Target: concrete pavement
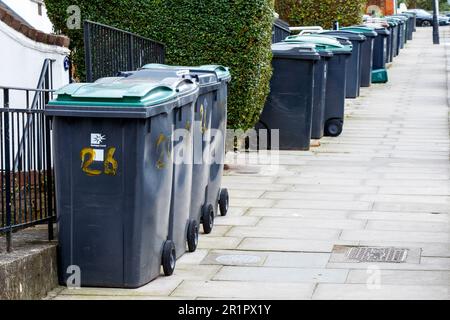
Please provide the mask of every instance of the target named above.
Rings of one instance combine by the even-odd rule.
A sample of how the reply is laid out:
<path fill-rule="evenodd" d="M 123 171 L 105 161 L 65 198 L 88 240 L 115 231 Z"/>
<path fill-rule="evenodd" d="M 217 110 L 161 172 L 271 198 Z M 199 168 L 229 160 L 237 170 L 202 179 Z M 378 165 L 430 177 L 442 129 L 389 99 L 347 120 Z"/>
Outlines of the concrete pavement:
<path fill-rule="evenodd" d="M 308 152 L 281 152 L 278 171 L 262 166 L 253 166 L 254 174 L 235 165 L 223 180 L 231 193 L 231 211 L 227 217 L 216 219 L 216 227 L 211 235 L 201 237 L 198 251 L 184 256 L 178 262 L 174 276 L 167 278 L 162 277 L 138 290 L 98 289 L 69 290 L 61 287 L 51 293 L 48 299 L 356 299 L 449 299 L 450 269 L 449 222 L 450 204 L 449 121 L 447 76 L 449 71 L 450 43 L 450 28 L 443 28 L 442 46 L 433 46 L 431 28 L 418 28 L 414 41 L 410 41 L 389 70 L 390 82 L 362 90 L 362 97 L 352 101 L 348 100 L 344 132 L 339 138 L 323 138 L 320 146 Z M 408 249 L 405 262 L 361 262 L 348 260 L 340 252 L 350 249 L 344 246 L 394 247 Z"/>

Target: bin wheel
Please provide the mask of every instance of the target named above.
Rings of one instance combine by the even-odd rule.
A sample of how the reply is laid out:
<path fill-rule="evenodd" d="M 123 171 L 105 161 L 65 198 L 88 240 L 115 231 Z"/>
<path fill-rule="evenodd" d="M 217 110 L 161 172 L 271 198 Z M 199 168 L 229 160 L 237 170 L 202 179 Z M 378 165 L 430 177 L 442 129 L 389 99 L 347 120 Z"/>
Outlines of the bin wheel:
<path fill-rule="evenodd" d="M 162 256 L 162 264 L 165 277 L 166 276 L 171 276 L 173 273 L 175 269 L 176 263 L 176 254 L 175 247 L 174 243 L 170 240 L 167 240 L 164 244 Z"/>
<path fill-rule="evenodd" d="M 213 228 L 214 224 L 214 209 L 212 205 L 207 205 L 209 206 L 205 206 L 203 212 L 202 216 L 202 220 L 203 230 L 205 234 L 210 234 Z"/>
<path fill-rule="evenodd" d="M 188 247 L 188 251 L 191 252 L 195 252 L 197 248 L 198 244 L 199 234 L 199 228 L 197 223 L 195 220 L 191 220 L 188 227 L 187 241 Z"/>
<path fill-rule="evenodd" d="M 222 216 L 226 216 L 228 212 L 229 208 L 229 195 L 228 190 L 224 188 L 224 189 L 221 190 L 219 198 L 219 207 L 221 215 Z"/>
<path fill-rule="evenodd" d="M 336 137 L 340 136 L 343 130 L 343 121 L 340 119 L 331 119 L 326 122 L 325 129 L 325 135 L 328 136 L 332 137 Z"/>

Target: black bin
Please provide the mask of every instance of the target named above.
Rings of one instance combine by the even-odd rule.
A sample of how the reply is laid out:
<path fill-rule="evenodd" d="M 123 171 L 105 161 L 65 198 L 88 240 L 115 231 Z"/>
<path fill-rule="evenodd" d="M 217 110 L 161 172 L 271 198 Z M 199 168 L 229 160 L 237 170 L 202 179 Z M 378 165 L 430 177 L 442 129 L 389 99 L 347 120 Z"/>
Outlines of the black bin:
<path fill-rule="evenodd" d="M 256 129 L 279 130 L 279 150 L 309 150 L 310 146 L 312 119 L 314 74 L 316 62 L 320 60 L 320 56 L 314 48 L 314 45 L 279 43 L 272 45 L 273 58 L 272 62 L 273 68 L 273 74 L 270 85 L 270 92 Z M 272 140 L 270 147 L 274 149 L 276 147 Z"/>

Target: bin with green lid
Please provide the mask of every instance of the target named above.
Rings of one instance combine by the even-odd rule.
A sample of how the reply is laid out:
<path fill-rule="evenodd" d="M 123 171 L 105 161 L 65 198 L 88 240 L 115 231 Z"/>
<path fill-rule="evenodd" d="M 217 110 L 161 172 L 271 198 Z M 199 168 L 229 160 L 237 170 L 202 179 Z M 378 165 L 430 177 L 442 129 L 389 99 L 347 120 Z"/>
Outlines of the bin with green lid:
<path fill-rule="evenodd" d="M 57 98 L 48 103 L 45 113 L 52 118 L 53 130 L 54 163 L 59 231 L 59 279 L 61 284 L 66 284 L 74 265 L 79 269 L 81 286 L 132 288 L 140 287 L 159 276 L 161 264 L 166 275 L 172 274 L 176 261 L 176 249 L 170 234 L 184 232 L 186 225 L 170 225 L 170 212 L 173 174 L 173 132 L 174 121 L 183 109 L 193 110 L 198 93 L 198 85 L 190 79 L 168 78 L 156 81 L 131 81 L 114 77 L 89 84 L 71 84 L 57 91 Z M 189 213 L 185 212 L 185 221 L 189 221 Z"/>
<path fill-rule="evenodd" d="M 203 231 L 208 234 L 213 230 L 215 216 L 219 215 L 226 216 L 229 206 L 229 199 L 228 190 L 222 187 L 222 180 L 225 157 L 225 145 L 227 122 L 227 111 L 228 87 L 231 80 L 231 74 L 229 69 L 223 66 L 217 65 L 189 66 L 170 66 L 158 64 L 148 64 L 129 78 L 138 77 L 145 77 L 154 78 L 158 72 L 168 73 L 180 77 L 188 77 L 194 79 L 199 85 L 199 96 L 197 100 L 194 114 L 193 133 L 194 154 L 192 184 L 192 190 L 188 193 L 191 197 L 190 208 L 191 220 L 203 225 Z M 189 242 L 189 252 L 194 250 L 194 243 Z M 194 230 L 189 230 L 188 234 L 193 234 Z"/>
<path fill-rule="evenodd" d="M 388 62 L 392 62 L 394 57 L 396 56 L 398 39 L 398 34 L 399 22 L 397 19 L 393 18 L 386 18 L 386 21 L 389 23 L 391 32 L 389 45 L 388 56 Z"/>
<path fill-rule="evenodd" d="M 321 59 L 320 55 L 316 52 L 314 44 L 294 43 L 281 42 L 272 45 L 273 61 L 272 59 L 273 74 L 270 84 L 270 92 L 256 128 L 261 136 L 263 130 L 267 130 L 267 137 L 274 137 L 277 131 L 279 136 L 278 147 L 275 141 L 269 141 L 269 147 L 272 149 L 287 150 L 309 150 L 310 146 L 313 109 L 315 67 L 317 63 Z"/>
<path fill-rule="evenodd" d="M 285 42 L 294 43 L 299 42 L 316 44 L 318 50 L 323 49 L 334 53 L 328 63 L 328 70 L 326 90 L 326 97 L 324 119 L 324 135 L 336 137 L 342 133 L 344 118 L 344 114 L 346 90 L 346 83 L 348 63 L 352 53 L 352 45 L 343 45 L 332 36 L 293 36 L 286 38 Z"/>
<path fill-rule="evenodd" d="M 377 38 L 377 33 L 372 29 L 367 27 L 357 26 L 352 27 L 344 27 L 339 30 L 350 31 L 360 33 L 366 37 L 366 41 L 363 43 L 362 48 L 361 74 L 361 87 L 370 87 L 371 83 L 371 79 L 373 66 L 373 55 L 374 43 L 376 36 Z"/>
<path fill-rule="evenodd" d="M 367 23 L 366 26 L 373 29 L 377 34 L 377 38 L 376 36 L 374 45 L 373 66 L 374 70 L 386 69 L 387 56 L 388 52 L 388 40 L 390 35 L 390 31 L 381 24 L 379 23 Z"/>
<path fill-rule="evenodd" d="M 351 58 L 349 59 L 348 66 L 347 76 L 346 93 L 346 98 L 356 98 L 360 96 L 361 78 L 362 54 L 362 48 L 363 44 L 366 40 L 366 37 L 362 34 L 346 30 L 333 30 L 329 31 L 324 31 L 319 34 L 322 35 L 328 35 L 340 37 L 343 37 L 349 40 L 352 44 L 353 49 Z"/>

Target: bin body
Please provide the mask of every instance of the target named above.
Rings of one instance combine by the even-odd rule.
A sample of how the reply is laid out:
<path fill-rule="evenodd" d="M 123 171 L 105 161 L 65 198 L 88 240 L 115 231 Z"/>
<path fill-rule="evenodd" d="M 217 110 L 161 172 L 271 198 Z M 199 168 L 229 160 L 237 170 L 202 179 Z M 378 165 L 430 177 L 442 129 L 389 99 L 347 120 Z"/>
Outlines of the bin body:
<path fill-rule="evenodd" d="M 388 40 L 390 33 L 387 29 L 383 28 L 379 28 L 381 29 L 375 29 L 375 30 L 378 34 L 378 35 L 375 39 L 374 47 L 373 68 L 375 70 L 382 69 L 386 69 L 387 54 Z"/>
<path fill-rule="evenodd" d="M 361 87 L 370 87 L 373 67 L 373 58 L 374 42 L 377 35 L 375 31 L 370 28 L 358 26 L 353 27 L 345 27 L 340 30 L 346 30 L 363 34 L 366 38 L 366 41 L 362 44 L 361 53 L 362 57 L 361 58 Z"/>
<path fill-rule="evenodd" d="M 352 43 L 353 49 L 352 54 L 348 62 L 347 80 L 346 89 L 346 98 L 356 98 L 360 96 L 361 79 L 362 57 L 362 47 L 367 38 L 364 35 L 350 31 L 340 30 L 338 31 L 327 31 L 320 33 L 322 34 L 345 37 Z"/>
<path fill-rule="evenodd" d="M 317 62 L 315 66 L 314 77 L 314 86 L 313 109 L 312 117 L 311 136 L 312 139 L 320 139 L 324 136 L 325 116 L 326 97 L 326 93 L 328 74 L 328 65 L 329 61 L 333 55 L 332 51 L 322 50 L 323 51 L 318 51 L 321 57 L 321 59 Z"/>
<path fill-rule="evenodd" d="M 191 107 L 199 89 L 191 82 L 185 86 L 186 96 L 181 100 L 172 89 L 165 85 L 140 84 L 136 85 L 80 84 L 69 85 L 58 92 L 58 99 L 48 103 L 46 114 L 53 117 L 53 138 L 55 178 L 59 233 L 59 281 L 63 286 L 69 277 L 68 268 L 76 265 L 81 271 L 81 286 L 135 288 L 150 282 L 160 274 L 161 259 L 163 246 L 170 233 L 169 222 L 172 188 L 173 165 L 171 159 L 174 110 L 179 107 Z"/>
<path fill-rule="evenodd" d="M 342 131 L 344 116 L 346 89 L 346 85 L 348 61 L 350 58 L 352 51 L 352 45 L 343 45 L 331 36 L 324 35 L 322 36 L 292 36 L 284 40 L 289 43 L 302 42 L 310 42 L 315 44 L 319 49 L 320 47 L 333 52 L 333 57 L 331 57 L 328 63 L 325 106 L 324 119 L 325 124 L 324 133 L 327 136 L 338 136 Z"/>
<path fill-rule="evenodd" d="M 272 45 L 273 58 L 272 62 L 273 70 L 273 74 L 270 85 L 270 93 L 260 118 L 259 124 L 259 128 L 264 128 L 270 130 L 279 130 L 279 146 L 280 150 L 309 150 L 310 146 L 313 106 L 315 64 L 320 59 L 320 55 L 315 51 L 314 46 L 300 43 L 280 43 Z"/>

